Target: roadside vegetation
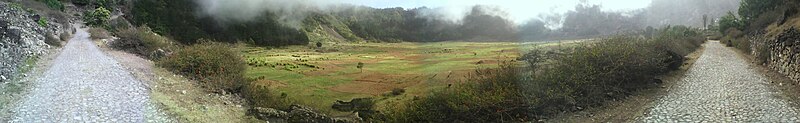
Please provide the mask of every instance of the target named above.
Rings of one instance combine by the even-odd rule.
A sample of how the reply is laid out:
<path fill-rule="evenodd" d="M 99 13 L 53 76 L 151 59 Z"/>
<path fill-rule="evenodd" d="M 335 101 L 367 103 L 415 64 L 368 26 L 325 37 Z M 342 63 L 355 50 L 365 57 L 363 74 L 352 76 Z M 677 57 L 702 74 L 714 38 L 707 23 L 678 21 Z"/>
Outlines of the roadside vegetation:
<path fill-rule="evenodd" d="M 796 21 L 796 15 L 800 6 L 797 1 L 785 0 L 775 0 L 771 1 L 755 0 L 742 0 L 741 5 L 738 10 L 738 15 L 730 12 L 725 16 L 720 18 L 718 31 L 725 35 L 719 41 L 727 46 L 732 47 L 749 54 L 753 55 L 759 64 L 766 64 L 772 55 L 769 42 L 775 39 L 781 34 L 793 28 L 798 28 L 799 23 Z"/>
<path fill-rule="evenodd" d="M 232 92 L 237 92 L 246 82 L 244 78 L 245 66 L 245 62 L 237 52 L 230 50 L 226 44 L 212 42 L 204 41 L 201 43 L 185 47 L 158 61 L 157 65 L 172 71 L 186 76 L 192 79 L 197 80 L 202 83 L 203 86 L 219 92 L 225 91 Z"/>
<path fill-rule="evenodd" d="M 601 105 L 608 101 L 622 98 L 644 88 L 653 87 L 659 83 L 654 77 L 676 69 L 683 63 L 683 57 L 698 48 L 705 41 L 699 30 L 681 26 L 662 28 L 655 38 L 643 38 L 622 35 L 583 43 L 571 48 L 555 50 L 558 55 L 549 55 L 544 52 L 530 52 L 535 54 L 525 54 L 546 58 L 546 60 L 532 59 L 521 60 L 537 60 L 531 63 L 543 62 L 547 66 L 529 65 L 524 67 L 509 63 L 497 69 L 481 70 L 475 72 L 473 81 L 469 81 L 456 87 L 439 90 L 421 98 L 402 105 L 397 106 L 386 112 L 385 120 L 391 122 L 458 122 L 529 121 L 534 120 L 565 111 L 574 111 L 588 107 Z"/>

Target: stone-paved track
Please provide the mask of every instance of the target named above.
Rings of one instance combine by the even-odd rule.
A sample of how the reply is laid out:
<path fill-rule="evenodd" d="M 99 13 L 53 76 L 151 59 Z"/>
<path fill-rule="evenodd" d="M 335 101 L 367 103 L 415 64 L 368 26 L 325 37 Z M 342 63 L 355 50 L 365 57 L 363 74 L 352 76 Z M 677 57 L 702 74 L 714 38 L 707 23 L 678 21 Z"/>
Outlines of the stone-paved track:
<path fill-rule="evenodd" d="M 29 93 L 16 107 L 12 122 L 140 122 L 160 122 L 152 119 L 164 119 L 162 115 L 160 117 L 149 101 L 148 91 L 143 83 L 136 79 L 112 58 L 103 53 L 89 38 L 89 34 L 83 29 L 79 29 L 74 36 L 53 61 L 52 66 L 39 77 L 33 85 Z"/>
<path fill-rule="evenodd" d="M 655 106 L 640 120 L 646 122 L 702 122 L 706 121 L 711 122 L 800 122 L 798 119 L 798 110 L 790 105 L 791 102 L 781 98 L 781 92 L 774 87 L 768 84 L 768 80 L 764 75 L 750 68 L 749 63 L 739 56 L 731 49 L 722 46 L 719 42 L 714 41 L 706 44 L 706 48 L 702 55 L 686 73 L 685 78 L 675 84 L 669 92 L 663 97 L 655 102 Z"/>

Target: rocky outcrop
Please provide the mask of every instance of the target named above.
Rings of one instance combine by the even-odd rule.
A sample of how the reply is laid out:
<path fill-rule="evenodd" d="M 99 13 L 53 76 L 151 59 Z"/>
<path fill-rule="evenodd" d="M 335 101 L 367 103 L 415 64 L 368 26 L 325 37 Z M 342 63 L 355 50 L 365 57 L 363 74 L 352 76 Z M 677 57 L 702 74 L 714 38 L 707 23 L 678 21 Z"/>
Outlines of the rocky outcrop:
<path fill-rule="evenodd" d="M 354 114 L 354 116 L 348 117 L 338 117 L 334 118 L 321 113 L 319 113 L 308 107 L 300 105 L 292 105 L 288 112 L 270 108 L 256 107 L 249 110 L 250 115 L 252 115 L 259 119 L 270 121 L 282 122 L 299 123 L 353 123 L 362 121 L 363 119 L 357 117 L 358 114 Z"/>
<path fill-rule="evenodd" d="M 4 3 L 0 2 L 0 82 L 5 82 L 11 79 L 13 75 L 17 75 L 21 66 L 25 65 L 25 61 L 30 57 L 39 55 L 45 53 L 44 51 L 50 47 L 45 42 L 45 34 L 47 34 L 48 29 L 39 25 L 36 20 L 40 16 L 24 10 L 20 5 Z"/>

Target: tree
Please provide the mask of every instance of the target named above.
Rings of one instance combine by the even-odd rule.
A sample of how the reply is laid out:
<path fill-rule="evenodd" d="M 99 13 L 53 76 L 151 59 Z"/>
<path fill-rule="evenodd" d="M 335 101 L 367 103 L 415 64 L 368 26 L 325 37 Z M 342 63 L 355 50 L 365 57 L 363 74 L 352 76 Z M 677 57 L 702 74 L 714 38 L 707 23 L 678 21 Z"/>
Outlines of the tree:
<path fill-rule="evenodd" d="M 738 11 L 742 21 L 745 24 L 749 24 L 751 20 L 755 19 L 763 13 L 771 11 L 778 8 L 782 3 L 783 5 L 783 0 L 742 0 L 740 4 L 740 7 Z"/>
<path fill-rule="evenodd" d="M 707 26 L 708 16 L 707 15 L 703 15 L 703 29 L 706 30 L 707 30 Z"/>
<path fill-rule="evenodd" d="M 728 14 L 727 15 L 720 18 L 719 23 L 719 31 L 724 34 L 726 30 L 727 30 L 730 28 L 734 28 L 740 30 L 742 29 L 744 25 L 732 12 L 728 12 Z"/>
<path fill-rule="evenodd" d="M 363 69 L 362 68 L 364 67 L 364 63 L 360 62 L 357 64 L 357 68 L 360 69 L 361 72 L 363 72 Z"/>
<path fill-rule="evenodd" d="M 91 26 L 95 26 L 104 27 L 110 19 L 110 11 L 101 6 L 92 11 L 88 11 L 84 16 L 84 19 L 85 23 Z"/>

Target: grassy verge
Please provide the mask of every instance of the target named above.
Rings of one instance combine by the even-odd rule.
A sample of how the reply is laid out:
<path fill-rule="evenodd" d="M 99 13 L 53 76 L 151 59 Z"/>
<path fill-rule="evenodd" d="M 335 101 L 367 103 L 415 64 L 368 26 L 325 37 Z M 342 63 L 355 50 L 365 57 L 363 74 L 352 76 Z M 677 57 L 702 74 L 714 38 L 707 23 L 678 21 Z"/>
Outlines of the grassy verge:
<path fill-rule="evenodd" d="M 247 105 L 236 105 L 244 103 L 234 101 L 243 101 L 243 99 L 237 98 L 237 96 L 218 94 L 209 93 L 197 83 L 180 76 L 176 75 L 165 69 L 161 68 L 155 68 L 154 72 L 158 79 L 151 91 L 151 96 L 153 100 L 160 103 L 166 111 L 170 112 L 170 115 L 175 116 L 180 122 L 258 122 L 258 120 L 248 116 L 246 116 L 246 108 L 242 108 Z"/>

